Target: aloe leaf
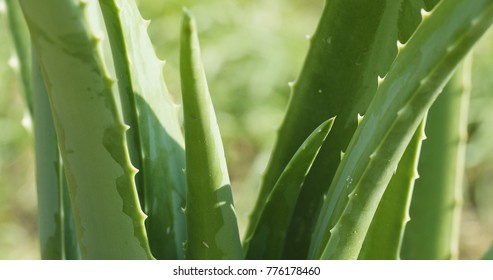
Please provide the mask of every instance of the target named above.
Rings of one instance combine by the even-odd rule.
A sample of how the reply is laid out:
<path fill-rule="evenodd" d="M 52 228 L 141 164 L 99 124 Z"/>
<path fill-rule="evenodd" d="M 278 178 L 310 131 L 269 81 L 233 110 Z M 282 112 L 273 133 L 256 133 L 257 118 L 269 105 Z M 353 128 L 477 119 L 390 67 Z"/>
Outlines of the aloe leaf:
<path fill-rule="evenodd" d="M 468 58 L 465 63 L 461 66 L 430 109 L 426 131 L 429 140 L 424 142 L 419 164 L 420 179 L 416 183 L 412 198 L 410 215 L 411 219 L 406 228 L 401 257 L 405 259 L 458 259 L 459 241 L 460 216 L 462 201 L 462 186 L 464 178 L 465 147 L 467 136 L 467 121 L 468 109 L 471 86 L 470 76 L 471 64 Z"/>
<path fill-rule="evenodd" d="M 188 238 L 186 246 L 186 258 L 191 259 L 242 259 L 243 257 L 229 179 L 223 147 L 201 60 L 199 42 L 195 22 L 189 11 L 184 9 L 180 55 L 180 67 L 184 112 L 185 139 L 186 151 L 186 171 L 188 188 L 186 212 L 188 231 Z"/>
<path fill-rule="evenodd" d="M 58 148 L 58 158 L 59 164 L 58 168 L 59 172 L 59 177 L 58 181 L 61 182 L 61 204 L 63 207 L 63 215 L 62 219 L 63 225 L 63 237 L 64 259 L 69 260 L 77 260 L 81 259 L 80 249 L 76 233 L 77 232 L 75 224 L 74 217 L 72 209 L 72 204 L 70 198 L 68 186 L 64 171 L 62 157 Z"/>
<path fill-rule="evenodd" d="M 121 20 L 123 20 L 122 11 L 115 1 L 109 0 L 103 0 L 99 2 L 104 19 L 111 46 L 111 52 L 113 56 L 113 62 L 115 65 L 115 73 L 117 79 L 124 122 L 129 126 L 127 133 L 129 151 L 131 160 L 134 167 L 139 170 L 135 177 L 136 183 L 141 205 L 145 210 L 145 192 L 142 180 L 142 173 L 146 170 L 142 170 L 141 140 L 135 96 L 134 90 L 137 91 L 132 85 L 133 79 L 131 72 L 131 54 L 127 54 L 125 38 Z M 135 21 L 133 25 L 128 25 L 135 28 L 134 32 L 140 32 L 139 27 L 143 24 L 140 16 L 137 21 L 132 16 L 131 19 Z M 126 1 L 132 4 L 133 1 Z M 130 20 L 125 17 L 124 20 Z"/>
<path fill-rule="evenodd" d="M 34 133 L 36 161 L 35 165 L 36 171 L 36 184 L 38 200 L 38 225 L 41 255 L 41 259 L 79 259 L 80 255 L 74 225 L 65 177 L 63 173 L 63 163 L 59 152 L 53 120 L 44 82 L 35 55 L 32 54 L 28 28 L 23 16 L 19 1 L 7 0 L 8 20 L 16 51 L 23 88 L 24 97 L 31 119 L 38 120 L 34 127 Z"/>
<path fill-rule="evenodd" d="M 64 259 L 63 248 L 63 224 L 61 198 L 61 185 L 59 173 L 61 165 L 56 140 L 56 134 L 51 114 L 48 98 L 40 71 L 36 64 L 33 63 L 33 85 L 34 91 L 33 100 L 36 105 L 36 109 L 34 117 L 37 121 L 34 127 L 36 160 L 36 184 L 37 190 L 39 235 L 40 241 L 41 259 Z"/>
<path fill-rule="evenodd" d="M 163 62 L 157 58 L 147 33 L 148 22 L 143 20 L 134 1 L 112 0 L 99 1 L 101 7 L 109 35 L 121 97 L 125 122 L 131 126 L 127 134 L 129 139 L 134 139 L 128 144 L 133 154 L 130 158 L 139 171 L 137 181 L 142 199 L 144 211 L 148 216 L 146 225 L 149 241 L 153 255 L 159 259 L 184 259 L 183 243 L 186 237 L 186 225 L 185 216 L 182 210 L 185 206 L 186 190 L 185 176 L 183 172 L 185 165 L 184 140 L 173 103 L 162 77 L 162 70 Z"/>
<path fill-rule="evenodd" d="M 405 151 L 400 161 L 396 172 L 393 176 L 378 206 L 363 244 L 358 259 L 394 260 L 399 259 L 399 255 L 405 226 L 409 219 L 409 210 L 413 188 L 416 180 L 419 176 L 417 170 L 422 141 L 425 139 L 424 128 L 426 121 L 426 116 L 418 128 Z"/>
<path fill-rule="evenodd" d="M 128 127 L 124 123 L 115 99 L 117 95 L 113 86 L 114 82 L 108 74 L 101 50 L 101 38 L 96 36 L 98 15 L 88 13 L 98 10 L 96 1 L 54 0 L 41 1 L 33 0 L 21 0 L 21 6 L 28 24 L 35 49 L 42 71 L 49 97 L 59 145 L 63 161 L 73 209 L 82 259 L 143 259 L 152 258 L 144 228 L 145 215 L 140 208 L 134 178 L 136 171 L 130 162 L 125 133 Z"/>
<path fill-rule="evenodd" d="M 31 67 L 31 45 L 28 30 L 20 8 L 19 1 L 17 0 L 5 0 L 7 11 L 7 15 L 9 26 L 15 47 L 17 60 L 19 64 L 19 68 L 23 89 L 23 96 L 31 117 L 33 116 L 33 92 L 31 76 L 32 72 Z"/>
<path fill-rule="evenodd" d="M 246 255 L 248 259 L 281 259 L 287 231 L 296 202 L 304 180 L 314 160 L 331 129 L 334 122 L 334 117 L 324 122 L 312 132 L 295 154 L 288 164 L 276 183 L 266 202 L 258 223 L 252 236 L 247 237 L 244 247 L 246 251 Z"/>
<path fill-rule="evenodd" d="M 326 142 L 331 144 L 323 146 L 304 183 L 290 227 L 286 243 L 285 258 L 301 259 L 306 257 L 317 215 L 322 204 L 322 199 L 327 190 L 339 164 L 341 152 L 345 150 L 357 126 L 357 116 L 364 114 L 377 87 L 377 77 L 385 75 L 397 52 L 397 39 L 400 32 L 398 23 L 411 29 L 417 25 L 414 16 L 412 22 L 406 19 L 399 19 L 400 10 L 404 10 L 406 14 L 415 15 L 421 2 L 413 0 L 411 5 L 404 6 L 405 0 L 382 0 L 362 2 L 358 0 L 327 0 L 317 29 L 311 40 L 310 49 L 299 77 L 293 84 L 291 98 L 285 118 L 280 128 L 275 146 L 269 164 L 265 173 L 257 203 L 252 214 L 247 236 L 251 233 L 258 219 L 263 205 L 283 170 L 295 152 L 316 126 L 333 116 L 338 118 Z"/>
<path fill-rule="evenodd" d="M 356 259 L 358 255 L 375 211 L 389 181 L 401 157 L 420 121 L 438 95 L 457 64 L 489 27 L 493 20 L 493 2 L 485 0 L 471 2 L 466 0 L 452 0 L 441 2 L 427 19 L 423 21 L 405 47 L 402 48 L 385 79 L 379 88 L 363 120 L 356 130 L 330 188 L 328 198 L 325 202 L 318 220 L 311 246 L 310 258 L 339 259 Z"/>
<path fill-rule="evenodd" d="M 37 61 L 34 55 L 32 64 L 33 72 L 32 76 L 33 94 L 34 118 L 36 121 L 34 128 L 35 147 L 36 159 L 36 182 L 38 202 L 38 225 L 40 241 L 41 259 L 79 259 L 79 255 L 76 235 L 74 230 L 74 222 L 71 213 L 71 206 L 67 194 L 66 180 L 63 171 L 63 165 L 58 148 L 56 134 L 47 93 L 46 92 L 45 85 Z"/>

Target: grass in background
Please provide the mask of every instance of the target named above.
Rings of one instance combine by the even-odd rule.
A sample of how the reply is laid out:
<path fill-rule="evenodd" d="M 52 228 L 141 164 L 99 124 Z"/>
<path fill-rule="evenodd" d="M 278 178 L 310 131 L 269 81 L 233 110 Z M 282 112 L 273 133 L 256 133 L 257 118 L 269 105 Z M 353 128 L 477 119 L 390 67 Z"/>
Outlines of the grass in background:
<path fill-rule="evenodd" d="M 34 184 L 33 152 L 32 139 L 28 130 L 22 125 L 25 114 L 25 106 L 21 97 L 21 85 L 19 77 L 13 68 L 17 62 L 13 58 L 14 49 L 10 37 L 6 36 L 8 32 L 5 18 L 3 16 L 0 21 L 0 71 L 0 128 L 0 259 L 39 259 L 37 235 L 36 210 L 36 196 Z"/>

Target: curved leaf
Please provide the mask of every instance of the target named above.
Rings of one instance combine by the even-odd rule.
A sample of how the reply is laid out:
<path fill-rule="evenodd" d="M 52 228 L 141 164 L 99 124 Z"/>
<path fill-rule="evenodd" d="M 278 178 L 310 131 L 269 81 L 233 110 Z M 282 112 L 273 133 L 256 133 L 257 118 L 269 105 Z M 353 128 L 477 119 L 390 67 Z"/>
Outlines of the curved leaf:
<path fill-rule="evenodd" d="M 358 259 L 394 260 L 399 259 L 400 250 L 404 233 L 405 226 L 409 219 L 409 209 L 411 202 L 411 198 L 416 178 L 419 178 L 417 170 L 418 163 L 422 142 L 425 139 L 424 128 L 426 121 L 426 116 L 418 128 L 405 151 L 400 161 L 396 172 L 393 176 L 379 204 L 361 249 Z"/>
<path fill-rule="evenodd" d="M 470 80 L 470 60 L 466 60 L 455 74 L 431 108 L 428 114 L 428 121 L 426 127 L 427 141 L 424 141 L 418 169 L 421 176 L 416 182 L 412 198 L 410 213 L 411 220 L 406 227 L 401 255 L 402 259 L 457 259 L 459 251 L 459 235 L 463 188 L 465 156 L 465 147 L 467 136 L 467 120 L 469 100 L 471 87 Z"/>
<path fill-rule="evenodd" d="M 314 160 L 331 129 L 335 118 L 326 121 L 316 128 L 305 141 L 292 158 L 279 178 L 267 200 L 255 229 L 253 235 L 247 238 L 244 245 L 248 259 L 281 259 L 287 231 L 298 197 L 300 190 Z"/>
<path fill-rule="evenodd" d="M 33 74 L 32 74 L 34 117 L 36 121 L 34 126 L 36 166 L 36 181 L 38 212 L 38 224 L 41 254 L 41 259 L 78 259 L 80 258 L 70 201 L 68 197 L 68 190 L 63 170 L 63 164 L 57 143 L 56 134 L 49 102 L 44 83 L 37 61 L 33 54 Z"/>
<path fill-rule="evenodd" d="M 21 5 L 30 30 L 37 56 L 39 60 L 50 100 L 56 130 L 64 165 L 75 217 L 75 221 L 82 258 L 89 259 L 141 259 L 152 258 L 144 228 L 145 215 L 140 208 L 134 178 L 136 171 L 130 162 L 125 133 L 127 127 L 124 123 L 115 99 L 118 94 L 114 91 L 113 80 L 109 77 L 101 51 L 101 39 L 96 34 L 99 15 L 96 1 L 57 0 L 21 0 Z"/>
<path fill-rule="evenodd" d="M 395 169 L 404 151 L 420 121 L 435 99 L 458 63 L 493 22 L 493 2 L 486 0 L 475 1 L 459 0 L 443 1 L 421 25 L 408 43 L 401 51 L 375 96 L 363 120 L 359 126 L 339 167 L 320 215 L 311 246 L 310 258 L 347 259 L 356 259 L 359 253 L 375 210 Z"/>
<path fill-rule="evenodd" d="M 183 245 L 186 237 L 186 225 L 185 216 L 182 210 L 185 206 L 186 188 L 185 175 L 183 171 L 185 164 L 184 142 L 176 111 L 172 101 L 162 77 L 162 70 L 163 62 L 157 58 L 147 32 L 148 23 L 143 20 L 134 1 L 120 0 L 107 0 L 99 2 L 102 10 L 111 44 L 122 104 L 124 120 L 131 127 L 127 133 L 131 155 L 132 162 L 139 171 L 136 180 L 144 211 L 149 216 L 146 220 L 146 227 L 152 252 L 157 259 L 184 259 Z"/>

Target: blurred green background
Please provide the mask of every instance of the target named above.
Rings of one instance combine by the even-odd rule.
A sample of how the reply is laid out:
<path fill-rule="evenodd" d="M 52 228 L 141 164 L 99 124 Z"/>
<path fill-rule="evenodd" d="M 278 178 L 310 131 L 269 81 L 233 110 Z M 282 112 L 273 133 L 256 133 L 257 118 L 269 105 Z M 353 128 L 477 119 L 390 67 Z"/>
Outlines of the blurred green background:
<path fill-rule="evenodd" d="M 273 0 L 204 0 L 200 1 L 184 0 L 140 0 L 139 5 L 144 17 L 152 20 L 149 32 L 159 56 L 166 60 L 165 77 L 169 88 L 179 102 L 180 90 L 178 60 L 179 36 L 182 6 L 188 6 L 196 17 L 199 28 L 203 59 L 225 147 L 240 224 L 241 231 L 245 230 L 248 214 L 254 203 L 262 172 L 266 165 L 275 137 L 276 128 L 280 125 L 289 97 L 288 82 L 296 78 L 308 48 L 308 39 L 314 31 L 323 6 L 323 0 L 293 0 L 289 1 Z M 0 15 L 0 259 L 38 259 L 36 200 L 34 177 L 33 140 L 21 95 L 19 79 L 15 70 L 14 52 L 5 17 Z M 470 259 L 480 258 L 493 239 L 493 140 L 493 36 L 490 31 L 476 49 L 474 56 L 473 91 L 470 114 L 470 138 L 468 149 L 466 194 L 461 240 L 461 258 Z"/>

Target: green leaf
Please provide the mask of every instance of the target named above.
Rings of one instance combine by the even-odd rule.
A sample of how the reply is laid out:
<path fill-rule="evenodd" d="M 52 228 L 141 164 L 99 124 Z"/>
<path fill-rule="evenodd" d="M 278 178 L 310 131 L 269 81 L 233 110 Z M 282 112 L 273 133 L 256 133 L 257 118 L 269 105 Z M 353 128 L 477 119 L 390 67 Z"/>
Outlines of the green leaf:
<path fill-rule="evenodd" d="M 378 206 L 363 244 L 358 259 L 394 260 L 399 259 L 399 255 L 405 226 L 409 219 L 409 209 L 411 202 L 411 198 L 415 180 L 419 178 L 417 170 L 422 141 L 425 139 L 424 128 L 426 121 L 426 116 L 418 128 L 405 151 L 400 161 L 396 172 L 393 176 Z"/>
<path fill-rule="evenodd" d="M 118 94 L 113 86 L 114 82 L 108 74 L 101 50 L 101 31 L 97 26 L 100 20 L 99 9 L 96 1 L 56 0 L 21 0 L 21 5 L 30 30 L 49 96 L 57 137 L 61 152 L 74 213 L 77 232 L 82 258 L 87 259 L 143 259 L 152 258 L 149 248 L 144 225 L 145 216 L 139 205 L 134 178 L 136 171 L 130 162 L 125 133 L 128 128 L 124 123 L 115 98 Z"/>
<path fill-rule="evenodd" d="M 417 180 L 412 198 L 410 215 L 411 219 L 406 228 L 401 257 L 405 259 L 457 259 L 459 251 L 459 234 L 464 175 L 465 153 L 465 148 L 467 136 L 467 117 L 471 86 L 470 76 L 471 60 L 466 60 L 453 77 L 430 110 L 426 127 L 427 141 L 424 142 L 418 168 L 421 178 Z"/>
<path fill-rule="evenodd" d="M 40 246 L 42 259 L 76 259 L 80 258 L 70 201 L 68 198 L 66 181 L 63 170 L 63 164 L 58 148 L 56 134 L 49 102 L 44 82 L 37 61 L 33 54 L 33 74 L 32 74 L 34 117 L 36 121 L 34 126 L 36 179 Z"/>
<path fill-rule="evenodd" d="M 136 180 L 144 211 L 148 216 L 146 223 L 146 227 L 152 252 L 157 259 L 184 259 L 183 243 L 186 237 L 186 225 L 185 216 L 182 210 L 185 206 L 186 190 L 186 182 L 184 173 L 185 163 L 184 141 L 175 107 L 162 77 L 162 68 L 164 63 L 157 58 L 151 42 L 147 34 L 148 22 L 143 20 L 134 1 L 120 0 L 105 0 L 99 2 L 102 10 L 109 36 L 113 55 L 125 122 L 130 126 L 126 136 L 133 141 L 128 142 L 132 162 L 139 171 Z"/>
<path fill-rule="evenodd" d="M 184 113 L 186 153 L 186 171 L 188 188 L 186 212 L 188 231 L 188 238 L 186 246 L 186 258 L 191 259 L 242 259 L 243 257 L 229 179 L 223 147 L 201 60 L 199 42 L 195 22 L 190 13 L 185 9 L 183 20 L 180 56 L 180 70 L 182 86 Z"/>
<path fill-rule="evenodd" d="M 72 209 L 72 204 L 70 198 L 68 186 L 64 171 L 62 158 L 60 153 L 58 149 L 58 156 L 60 164 L 59 168 L 59 182 L 62 182 L 61 189 L 61 196 L 63 208 L 63 215 L 62 219 L 63 225 L 63 239 L 64 255 L 64 259 L 69 260 L 77 260 L 81 259 L 80 250 L 76 233 L 77 232 Z"/>
<path fill-rule="evenodd" d="M 459 62 L 493 22 L 493 2 L 486 0 L 472 1 L 462 0 L 448 0 L 441 3 L 428 18 L 424 20 L 405 47 L 403 47 L 368 109 L 367 113 L 355 133 L 329 190 L 328 198 L 325 202 L 318 220 L 311 246 L 310 258 L 339 259 L 356 259 L 358 255 L 375 211 L 389 181 L 415 130 Z"/>
<path fill-rule="evenodd" d="M 397 52 L 397 42 L 400 32 L 407 36 L 416 26 L 416 14 L 420 8 L 414 1 L 406 6 L 403 0 L 379 0 L 363 2 L 359 0 L 333 0 L 326 2 L 321 19 L 312 40 L 306 60 L 298 79 L 293 83 L 291 99 L 264 177 L 257 203 L 252 214 L 247 235 L 251 233 L 258 219 L 263 205 L 283 170 L 298 148 L 313 130 L 322 122 L 334 116 L 338 118 L 326 142 L 331 144 L 323 146 L 304 183 L 290 227 L 286 243 L 285 258 L 301 259 L 306 257 L 316 219 L 323 201 L 323 197 L 329 187 L 340 161 L 340 154 L 345 150 L 358 124 L 358 115 L 364 115 L 377 87 L 378 76 L 384 77 Z M 401 9 L 405 11 L 406 18 L 400 19 Z M 398 29 L 403 26 L 407 27 L 405 32 Z"/>
<path fill-rule="evenodd" d="M 287 231 L 298 197 L 300 191 L 306 176 L 312 165 L 314 160 L 331 129 L 335 118 L 326 121 L 316 128 L 305 141 L 292 158 L 279 178 L 267 200 L 262 212 L 258 223 L 252 236 L 247 237 L 244 247 L 247 252 L 247 259 L 281 259 Z"/>

